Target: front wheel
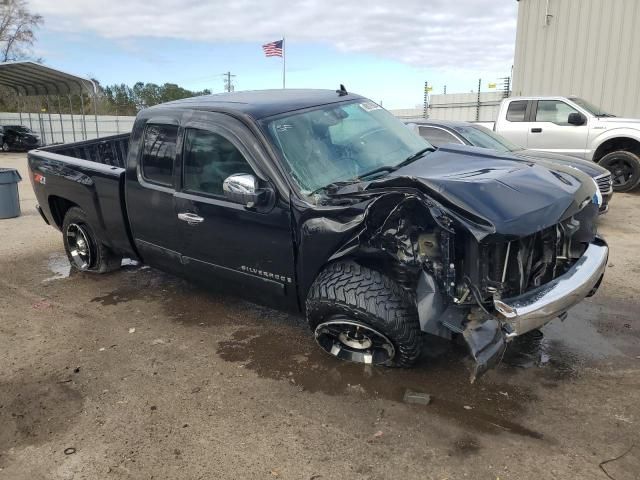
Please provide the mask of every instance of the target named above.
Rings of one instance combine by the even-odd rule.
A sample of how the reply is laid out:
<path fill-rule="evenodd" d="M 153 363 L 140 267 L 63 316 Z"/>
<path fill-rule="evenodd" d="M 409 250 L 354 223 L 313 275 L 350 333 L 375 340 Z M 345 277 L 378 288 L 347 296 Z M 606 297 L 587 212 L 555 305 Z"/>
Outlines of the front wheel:
<path fill-rule="evenodd" d="M 319 346 L 338 359 L 360 363 L 398 367 L 410 367 L 420 355 L 422 337 L 415 304 L 397 283 L 385 275 L 351 261 L 333 263 L 321 272 L 314 282 L 309 292 L 306 303 L 307 318 Z"/>
<path fill-rule="evenodd" d="M 612 175 L 613 189 L 616 192 L 627 192 L 635 188 L 640 182 L 640 158 L 633 153 L 626 151 L 620 150 L 609 153 L 600 159 L 599 165 L 610 171 Z"/>
<path fill-rule="evenodd" d="M 86 213 L 80 207 L 74 207 L 69 209 L 64 218 L 62 229 L 64 246 L 68 258 L 73 268 L 79 271 L 84 271 L 102 273 L 110 272 L 119 268 L 121 264 L 121 258 L 110 251 L 96 234 L 88 221 Z"/>
<path fill-rule="evenodd" d="M 10 151 L 10 147 L 8 143 L 7 142 L 3 142 L 1 147 L 3 152 L 8 152 Z"/>

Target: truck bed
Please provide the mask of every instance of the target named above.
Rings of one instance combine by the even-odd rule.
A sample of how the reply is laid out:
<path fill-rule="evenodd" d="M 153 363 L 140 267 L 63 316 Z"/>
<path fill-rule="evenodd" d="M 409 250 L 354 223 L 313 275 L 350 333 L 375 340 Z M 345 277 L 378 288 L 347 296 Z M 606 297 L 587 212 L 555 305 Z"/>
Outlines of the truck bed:
<path fill-rule="evenodd" d="M 52 146 L 30 151 L 28 155 L 28 163 L 31 175 L 31 179 L 41 213 L 47 222 L 61 230 L 66 211 L 73 206 L 80 207 L 86 214 L 88 219 L 104 242 L 112 251 L 125 257 L 136 257 L 135 250 L 132 246 L 124 193 L 125 169 L 129 133 L 92 140 Z"/>
<path fill-rule="evenodd" d="M 117 167 L 124 168 L 128 152 L 130 133 L 125 133 L 111 136 L 71 143 L 60 144 L 42 148 L 40 150 L 54 153 L 61 155 Z"/>

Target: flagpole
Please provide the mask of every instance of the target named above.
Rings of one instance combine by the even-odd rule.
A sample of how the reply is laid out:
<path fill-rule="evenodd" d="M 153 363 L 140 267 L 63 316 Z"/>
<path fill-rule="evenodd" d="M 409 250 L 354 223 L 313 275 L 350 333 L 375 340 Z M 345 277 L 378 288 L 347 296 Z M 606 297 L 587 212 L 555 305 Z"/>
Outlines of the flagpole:
<path fill-rule="evenodd" d="M 282 47 L 283 59 L 282 66 L 283 64 L 282 79 L 282 88 L 285 89 L 285 82 L 286 62 L 286 53 L 285 38 L 283 34 L 282 41 Z"/>

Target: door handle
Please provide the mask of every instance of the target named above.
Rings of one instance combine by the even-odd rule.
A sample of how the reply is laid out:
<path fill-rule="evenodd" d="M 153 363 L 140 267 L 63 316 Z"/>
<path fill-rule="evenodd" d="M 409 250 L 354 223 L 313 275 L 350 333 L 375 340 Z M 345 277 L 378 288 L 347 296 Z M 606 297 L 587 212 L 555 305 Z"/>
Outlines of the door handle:
<path fill-rule="evenodd" d="M 540 133 L 542 132 L 542 128 L 531 128 L 531 133 Z"/>
<path fill-rule="evenodd" d="M 198 224 L 203 222 L 204 218 L 199 216 L 196 214 L 188 212 L 184 212 L 182 213 L 178 213 L 178 216 L 177 214 L 179 220 L 187 222 L 189 224 Z"/>

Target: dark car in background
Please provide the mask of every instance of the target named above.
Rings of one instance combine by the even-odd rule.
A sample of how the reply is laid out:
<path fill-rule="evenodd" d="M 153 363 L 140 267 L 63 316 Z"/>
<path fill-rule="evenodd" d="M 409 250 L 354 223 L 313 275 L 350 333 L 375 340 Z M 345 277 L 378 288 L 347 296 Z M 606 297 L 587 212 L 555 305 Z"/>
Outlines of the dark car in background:
<path fill-rule="evenodd" d="M 4 126 L 0 126 L 1 146 L 2 151 L 6 152 L 14 150 L 17 151 L 23 151 L 33 149 L 41 146 L 41 142 L 39 136 L 26 126 L 18 125 L 8 125 Z"/>
<path fill-rule="evenodd" d="M 406 124 L 414 128 L 423 138 L 436 147 L 446 144 L 459 144 L 491 149 L 501 153 L 511 154 L 532 161 L 547 164 L 559 164 L 575 168 L 591 176 L 597 184 L 603 198 L 600 214 L 607 213 L 609 206 L 609 202 L 613 194 L 612 177 L 609 171 L 593 162 L 566 155 L 542 151 L 526 149 L 513 143 L 484 126 L 467 122 L 436 120 L 417 119 L 415 120 L 405 120 Z"/>

